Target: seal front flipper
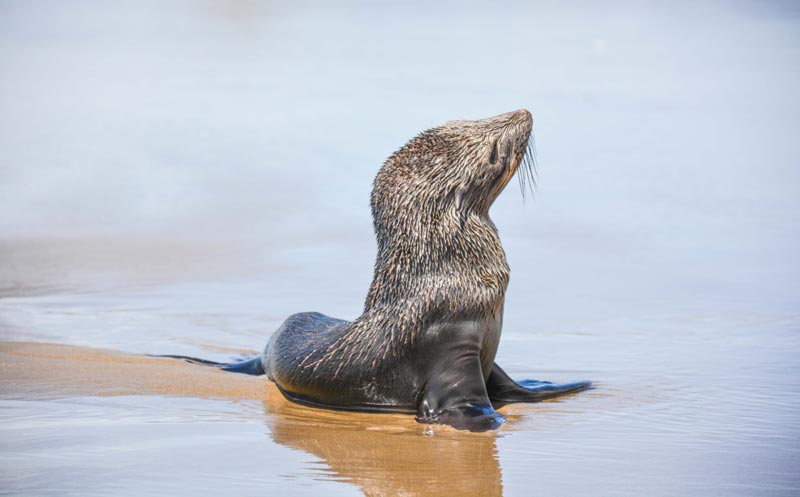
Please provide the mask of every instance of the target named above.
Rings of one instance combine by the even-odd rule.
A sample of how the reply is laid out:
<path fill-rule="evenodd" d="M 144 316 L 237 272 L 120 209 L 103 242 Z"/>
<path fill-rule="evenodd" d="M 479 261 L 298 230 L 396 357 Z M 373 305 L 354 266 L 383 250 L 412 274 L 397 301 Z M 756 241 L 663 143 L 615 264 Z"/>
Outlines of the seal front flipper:
<path fill-rule="evenodd" d="M 426 383 L 418 407 L 416 419 L 421 423 L 440 424 L 447 424 L 459 429 L 474 431 L 486 431 L 498 428 L 507 419 L 501 414 L 496 412 L 489 401 L 478 355 L 459 356 L 454 362 L 442 361 L 440 367 L 434 368 Z"/>
<path fill-rule="evenodd" d="M 579 392 L 591 388 L 591 381 L 582 381 L 560 384 L 555 384 L 547 381 L 529 380 L 524 380 L 517 382 L 512 379 L 495 363 L 486 382 L 487 395 L 494 405 L 518 402 L 535 402 L 564 395 Z"/>

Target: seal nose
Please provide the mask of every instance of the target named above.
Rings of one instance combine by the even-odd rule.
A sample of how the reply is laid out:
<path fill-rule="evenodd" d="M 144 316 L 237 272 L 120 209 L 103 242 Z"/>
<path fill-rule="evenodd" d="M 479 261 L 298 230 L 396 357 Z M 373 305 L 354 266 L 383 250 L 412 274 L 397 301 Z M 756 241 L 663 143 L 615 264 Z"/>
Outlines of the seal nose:
<path fill-rule="evenodd" d="M 527 124 L 528 126 L 532 126 L 533 119 L 531 113 L 526 109 L 521 109 L 514 112 L 513 115 L 513 119 L 521 123 Z"/>

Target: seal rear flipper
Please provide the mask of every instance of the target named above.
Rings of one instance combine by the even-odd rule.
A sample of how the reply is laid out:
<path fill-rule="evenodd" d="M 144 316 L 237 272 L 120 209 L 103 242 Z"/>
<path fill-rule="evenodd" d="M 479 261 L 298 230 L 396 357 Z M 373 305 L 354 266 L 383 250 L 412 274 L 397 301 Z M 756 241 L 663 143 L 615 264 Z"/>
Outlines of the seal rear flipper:
<path fill-rule="evenodd" d="M 593 384 L 589 381 L 581 381 L 569 383 L 557 384 L 545 381 L 531 380 L 522 380 L 518 383 L 512 379 L 495 363 L 486 382 L 487 394 L 494 405 L 518 402 L 535 402 L 581 391 L 591 388 Z"/>
<path fill-rule="evenodd" d="M 264 375 L 265 371 L 263 365 L 261 356 L 259 355 L 251 359 L 235 363 L 220 366 L 220 369 L 230 372 L 254 375 Z"/>
<path fill-rule="evenodd" d="M 254 357 L 243 361 L 232 363 L 222 363 L 203 359 L 189 356 L 175 355 L 148 355 L 154 357 L 180 359 L 193 364 L 215 367 L 225 371 L 253 375 L 264 375 L 265 373 L 260 354 Z"/>
<path fill-rule="evenodd" d="M 219 367 L 227 365 L 226 363 L 221 363 L 204 359 L 188 356 L 179 355 L 163 354 L 156 355 L 154 354 L 147 354 L 148 357 L 179 359 L 194 364 Z"/>

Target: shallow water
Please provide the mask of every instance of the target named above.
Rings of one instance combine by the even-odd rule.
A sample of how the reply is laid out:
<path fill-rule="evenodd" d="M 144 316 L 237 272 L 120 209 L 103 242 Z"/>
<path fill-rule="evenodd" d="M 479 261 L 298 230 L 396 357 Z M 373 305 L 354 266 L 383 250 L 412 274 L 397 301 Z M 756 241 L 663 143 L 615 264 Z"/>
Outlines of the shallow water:
<path fill-rule="evenodd" d="M 243 397 L 218 400 L 207 387 L 158 395 L 144 386 L 134 386 L 134 395 L 108 397 L 103 387 L 108 381 L 81 382 L 84 391 L 58 388 L 32 390 L 5 375 L 2 387 L 2 487 L 18 494 L 133 495 L 235 489 L 244 494 L 271 492 L 304 495 L 400 495 L 528 495 L 533 483 L 540 494 L 577 495 L 603 488 L 616 495 L 794 495 L 798 487 L 800 378 L 797 318 L 684 315 L 653 316 L 648 322 L 622 320 L 593 329 L 534 330 L 510 310 L 498 361 L 516 376 L 566 380 L 591 377 L 598 388 L 555 402 L 503 408 L 510 421 L 495 434 L 478 435 L 416 424 L 411 416 L 336 414 L 289 404 L 274 392 L 263 402 Z M 100 290 L 5 298 L 0 302 L 6 339 L 72 343 L 145 353 L 188 353 L 222 361 L 261 346 L 282 318 L 263 311 L 294 274 L 225 280 L 134 284 L 123 291 Z M 163 375 L 164 382 L 205 382 L 191 376 L 200 366 L 185 365 L 189 376 Z"/>
<path fill-rule="evenodd" d="M 0 352 L 0 493 L 12 495 L 195 495 L 199 492 L 271 495 L 797 495 L 800 489 L 800 181 L 796 158 L 800 153 L 800 11 L 791 3 L 602 4 L 573 9 L 536 1 L 487 6 L 341 4 L 337 7 L 232 1 L 111 3 L 7 2 L 0 5 Z M 371 275 L 374 250 L 368 207 L 370 183 L 382 160 L 418 131 L 453 118 L 481 118 L 522 107 L 532 110 L 539 155 L 539 191 L 524 204 L 513 184 L 492 209 L 512 268 L 498 362 L 515 377 L 554 380 L 593 379 L 598 388 L 554 402 L 504 407 L 509 421 L 496 433 L 478 435 L 416 424 L 410 416 L 332 413 L 288 404 L 266 384 L 263 399 L 254 400 L 252 377 L 212 377 L 197 365 L 143 363 L 137 354 L 171 353 L 225 360 L 262 348 L 271 332 L 292 312 L 315 310 L 350 320 L 359 314 Z M 79 346 L 69 353 L 50 343 Z"/>

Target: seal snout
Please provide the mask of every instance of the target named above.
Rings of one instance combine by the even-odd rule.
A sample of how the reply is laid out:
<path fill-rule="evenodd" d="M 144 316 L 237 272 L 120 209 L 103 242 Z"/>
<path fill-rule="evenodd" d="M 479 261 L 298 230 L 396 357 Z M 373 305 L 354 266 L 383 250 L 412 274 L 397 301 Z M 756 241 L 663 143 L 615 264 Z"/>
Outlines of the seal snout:
<path fill-rule="evenodd" d="M 525 153 L 532 130 L 533 119 L 531 113 L 525 109 L 521 109 L 516 111 L 508 113 L 507 127 L 505 132 L 512 143 L 512 149 L 518 161 L 520 161 Z"/>
<path fill-rule="evenodd" d="M 507 125 L 519 126 L 527 129 L 531 129 L 533 121 L 532 114 L 526 109 L 520 109 L 515 111 L 510 112 L 491 118 L 487 119 L 487 121 L 491 120 L 497 122 L 503 123 Z"/>
<path fill-rule="evenodd" d="M 533 120 L 532 115 L 528 110 L 524 109 L 517 110 L 513 114 L 513 121 L 519 130 L 520 134 L 524 136 L 524 140 L 526 143 L 528 139 L 532 130 Z"/>
<path fill-rule="evenodd" d="M 511 143 L 512 150 L 514 151 L 514 155 L 524 154 L 530 137 L 532 132 L 533 119 L 531 113 L 526 109 L 521 109 L 516 111 L 510 112 L 501 116 L 503 119 L 503 133 Z M 522 159 L 521 155 L 517 159 Z"/>
<path fill-rule="evenodd" d="M 521 109 L 513 112 L 512 115 L 514 120 L 522 124 L 526 124 L 526 125 L 531 128 L 533 120 L 532 115 L 527 109 Z"/>

